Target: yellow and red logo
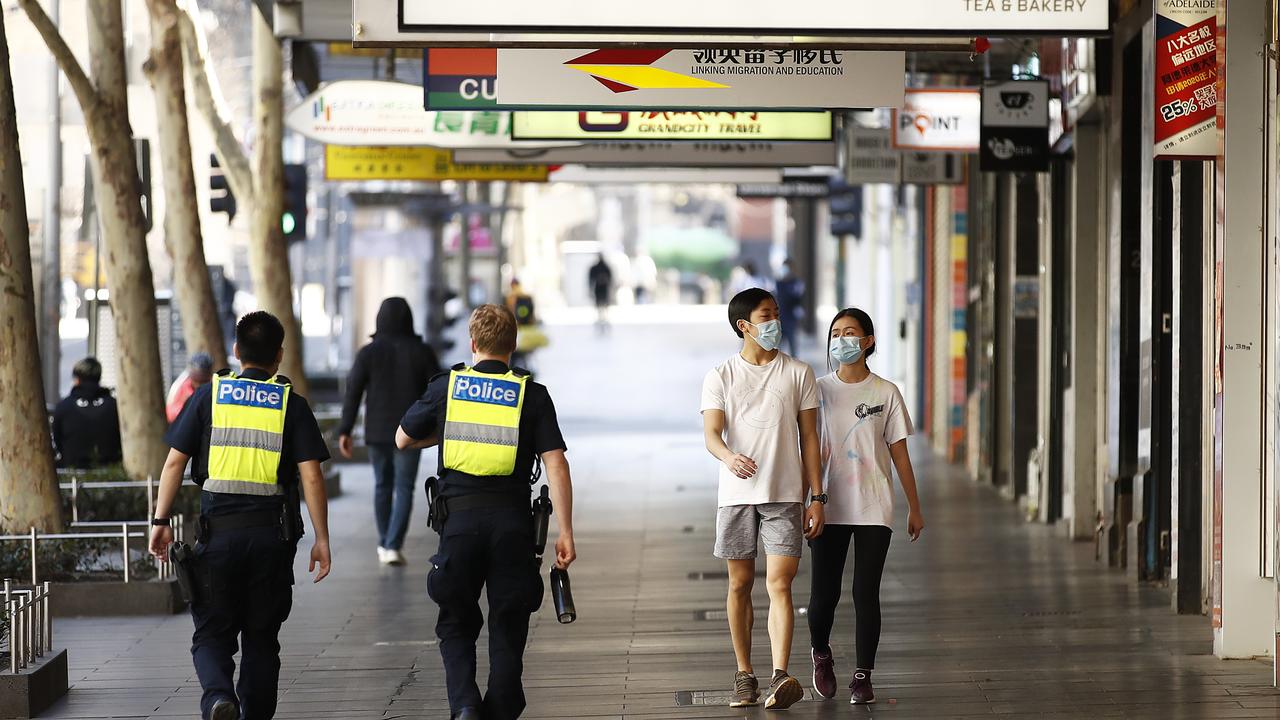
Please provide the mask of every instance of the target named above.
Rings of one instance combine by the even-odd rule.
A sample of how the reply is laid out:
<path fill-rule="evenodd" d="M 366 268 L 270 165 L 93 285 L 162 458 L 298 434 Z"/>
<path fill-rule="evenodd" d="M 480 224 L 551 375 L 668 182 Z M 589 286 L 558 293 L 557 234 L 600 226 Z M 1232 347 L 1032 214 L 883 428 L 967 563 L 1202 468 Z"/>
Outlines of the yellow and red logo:
<path fill-rule="evenodd" d="M 564 65 L 588 74 L 614 93 L 623 93 L 641 89 L 723 89 L 731 86 L 652 66 L 672 51 L 668 50 L 627 49 L 600 49 L 565 62 Z"/>

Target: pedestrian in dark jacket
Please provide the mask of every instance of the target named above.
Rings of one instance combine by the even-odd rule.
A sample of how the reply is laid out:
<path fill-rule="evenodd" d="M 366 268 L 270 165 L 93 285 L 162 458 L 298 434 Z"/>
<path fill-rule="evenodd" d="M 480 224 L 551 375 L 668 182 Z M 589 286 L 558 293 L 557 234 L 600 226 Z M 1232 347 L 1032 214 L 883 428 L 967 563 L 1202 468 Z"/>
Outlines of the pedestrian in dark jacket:
<path fill-rule="evenodd" d="M 344 457 L 351 458 L 353 443 L 351 435 L 362 399 L 365 399 L 365 439 L 375 476 L 375 514 L 380 541 L 377 555 L 383 564 L 399 565 L 405 563 L 401 548 L 407 532 L 413 504 L 421 450 L 398 450 L 395 445 L 395 433 L 401 419 L 412 404 L 425 392 L 428 381 L 441 370 L 436 354 L 414 331 L 412 311 L 404 298 L 392 297 L 384 300 L 379 310 L 373 340 L 357 353 L 348 377 L 340 427 L 339 450 Z"/>
<path fill-rule="evenodd" d="M 73 367 L 73 387 L 68 397 L 60 401 L 54 410 L 52 430 L 54 444 L 58 454 L 58 467 L 84 469 L 121 463 L 122 453 L 117 404 L 109 389 L 100 386 L 102 367 L 99 361 L 92 357 L 85 357 Z"/>

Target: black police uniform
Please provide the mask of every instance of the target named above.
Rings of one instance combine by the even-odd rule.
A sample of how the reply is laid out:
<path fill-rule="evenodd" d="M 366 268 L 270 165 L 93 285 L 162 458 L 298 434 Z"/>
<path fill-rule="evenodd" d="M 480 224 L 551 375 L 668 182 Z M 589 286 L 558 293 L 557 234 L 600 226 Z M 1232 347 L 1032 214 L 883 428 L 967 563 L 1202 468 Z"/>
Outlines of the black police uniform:
<path fill-rule="evenodd" d="M 200 586 L 199 597 L 191 606 L 195 628 L 192 647 L 193 661 L 203 690 L 201 709 L 205 718 L 219 699 L 238 700 L 244 720 L 268 720 L 275 715 L 280 664 L 278 634 L 291 609 L 297 539 L 283 540 L 279 516 L 286 500 L 281 496 L 269 497 L 201 492 L 202 526 L 207 522 L 212 530 L 195 547 Z M 306 398 L 290 391 L 286 409 L 278 483 L 297 491 L 299 463 L 331 457 Z M 199 485 L 207 479 L 212 415 L 212 382 L 197 389 L 165 437 L 171 447 L 192 457 L 192 476 Z M 266 371 L 247 369 L 238 376 L 259 381 L 271 379 Z M 234 657 L 238 643 L 242 652 L 239 683 L 233 685 Z M 293 507 L 296 511 L 299 492 L 291 492 Z M 250 526 L 219 529 L 217 524 Z"/>
<path fill-rule="evenodd" d="M 439 548 L 427 580 L 427 593 L 440 607 L 436 629 L 445 668 L 450 705 L 454 714 L 466 707 L 479 708 L 485 720 L 515 720 L 526 706 L 521 677 L 530 616 L 542 602 L 543 584 L 533 552 L 533 524 L 530 510 L 531 478 L 536 456 L 566 447 L 557 422 L 554 406 L 546 387 L 528 379 L 519 424 L 519 438 L 514 471 L 508 476 L 481 477 L 443 468 L 443 447 L 440 453 L 440 494 L 453 505 L 442 529 Z M 400 426 L 413 438 L 443 437 L 449 379 L 447 372 L 432 379 L 424 396 L 409 409 Z M 476 642 L 484 621 L 479 604 L 480 592 L 488 585 L 489 656 L 490 668 L 487 692 L 482 699 L 476 680 Z M 476 372 L 499 375 L 509 372 L 507 364 L 487 359 L 472 367 Z"/>

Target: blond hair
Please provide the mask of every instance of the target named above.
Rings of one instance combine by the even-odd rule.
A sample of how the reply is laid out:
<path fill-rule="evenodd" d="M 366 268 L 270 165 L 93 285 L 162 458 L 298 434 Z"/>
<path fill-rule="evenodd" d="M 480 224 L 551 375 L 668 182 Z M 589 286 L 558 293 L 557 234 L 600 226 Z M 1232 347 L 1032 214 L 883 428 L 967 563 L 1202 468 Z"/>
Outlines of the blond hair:
<path fill-rule="evenodd" d="M 473 312 L 469 321 L 469 333 L 479 352 L 492 355 L 505 356 L 514 352 L 516 346 L 517 332 L 515 316 L 507 307 L 491 304 L 478 306 Z"/>

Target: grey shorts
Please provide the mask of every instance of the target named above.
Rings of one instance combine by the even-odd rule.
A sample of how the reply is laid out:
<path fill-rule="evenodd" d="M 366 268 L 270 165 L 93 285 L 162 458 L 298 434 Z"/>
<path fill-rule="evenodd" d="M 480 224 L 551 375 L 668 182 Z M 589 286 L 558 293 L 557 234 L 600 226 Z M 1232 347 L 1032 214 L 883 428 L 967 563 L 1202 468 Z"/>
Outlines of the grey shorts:
<path fill-rule="evenodd" d="M 756 504 L 719 507 L 717 512 L 715 557 L 730 560 L 757 558 L 757 543 L 762 540 L 766 555 L 793 557 L 801 557 L 803 542 L 803 504 L 791 502 Z"/>

